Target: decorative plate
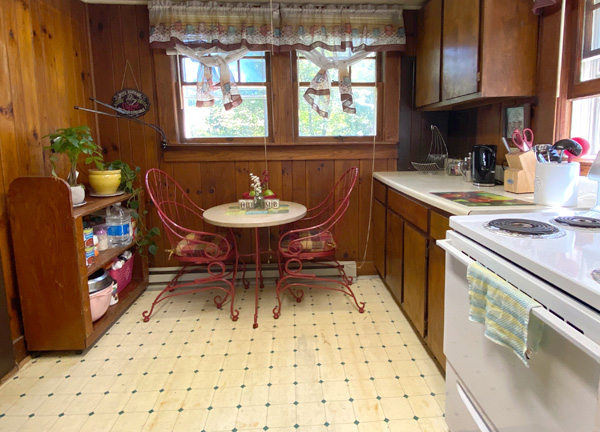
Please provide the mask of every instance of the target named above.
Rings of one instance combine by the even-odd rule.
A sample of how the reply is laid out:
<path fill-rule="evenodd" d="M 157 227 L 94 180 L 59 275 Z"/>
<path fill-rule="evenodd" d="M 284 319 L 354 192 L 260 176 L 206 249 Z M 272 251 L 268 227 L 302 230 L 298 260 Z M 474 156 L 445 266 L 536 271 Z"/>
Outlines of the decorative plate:
<path fill-rule="evenodd" d="M 74 208 L 80 207 L 85 205 L 86 204 L 88 203 L 85 201 L 82 202 L 78 204 L 74 204 L 73 207 Z"/>
<path fill-rule="evenodd" d="M 99 194 L 95 192 L 90 191 L 89 194 L 89 196 L 96 197 L 112 197 L 122 195 L 126 192 L 123 191 L 117 191 L 116 193 L 110 194 Z"/>
<path fill-rule="evenodd" d="M 116 108 L 125 111 L 127 116 L 135 118 L 142 116 L 148 112 L 150 107 L 150 102 L 148 97 L 140 91 L 136 89 L 122 89 L 113 95 L 112 100 L 112 105 Z"/>

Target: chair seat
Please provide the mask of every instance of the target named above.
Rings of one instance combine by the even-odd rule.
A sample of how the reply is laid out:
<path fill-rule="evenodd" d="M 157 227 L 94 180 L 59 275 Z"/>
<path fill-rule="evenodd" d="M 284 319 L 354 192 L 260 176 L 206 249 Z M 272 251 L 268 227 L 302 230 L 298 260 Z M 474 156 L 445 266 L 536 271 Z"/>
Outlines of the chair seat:
<path fill-rule="evenodd" d="M 190 233 L 183 238 L 172 251 L 173 254 L 183 258 L 192 257 L 203 258 L 211 260 L 214 259 L 224 259 L 228 255 L 228 251 L 233 251 L 231 245 L 235 244 L 235 241 L 230 233 L 224 234 L 225 238 L 215 235 L 203 235 L 195 233 Z"/>
<path fill-rule="evenodd" d="M 334 251 L 337 245 L 331 232 L 327 230 L 317 229 L 313 229 L 290 234 L 284 240 L 281 245 L 282 251 L 284 253 L 298 254 L 298 252 L 303 253 L 320 253 Z"/>

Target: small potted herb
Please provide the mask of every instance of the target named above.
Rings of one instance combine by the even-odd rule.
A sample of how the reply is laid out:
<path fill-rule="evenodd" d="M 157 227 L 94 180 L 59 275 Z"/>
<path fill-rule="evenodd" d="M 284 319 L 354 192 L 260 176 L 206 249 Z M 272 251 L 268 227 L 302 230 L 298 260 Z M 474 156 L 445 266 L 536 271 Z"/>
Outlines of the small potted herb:
<path fill-rule="evenodd" d="M 77 185 L 77 163 L 81 154 L 86 155 L 85 164 L 95 163 L 97 167 L 101 168 L 103 159 L 101 148 L 93 140 L 90 129 L 86 124 L 81 126 L 59 129 L 49 134 L 44 136 L 44 138 L 48 137 L 50 141 L 50 145 L 43 148 L 51 150 L 50 160 L 52 164 L 52 174 L 56 177 L 56 164 L 60 154 L 66 155 L 70 164 L 70 169 L 67 181 L 71 187 L 72 199 L 74 205 L 82 203 L 85 197 L 85 193 L 83 185 Z"/>

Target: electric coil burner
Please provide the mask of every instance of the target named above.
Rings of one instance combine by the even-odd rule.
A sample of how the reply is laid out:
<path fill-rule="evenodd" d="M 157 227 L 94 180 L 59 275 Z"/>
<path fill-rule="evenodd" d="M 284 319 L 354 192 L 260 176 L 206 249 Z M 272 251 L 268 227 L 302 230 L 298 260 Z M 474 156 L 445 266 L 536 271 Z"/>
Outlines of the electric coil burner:
<path fill-rule="evenodd" d="M 571 227 L 581 228 L 588 229 L 600 229 L 600 219 L 591 217 L 583 216 L 579 216 L 575 215 L 577 216 L 557 217 L 553 220 L 557 223 Z"/>
<path fill-rule="evenodd" d="M 500 234 L 517 237 L 540 238 L 544 238 L 544 239 L 561 237 L 566 234 L 557 227 L 547 223 L 528 219 L 519 219 L 508 218 L 504 219 L 495 219 L 485 223 L 484 226 L 487 230 Z"/>

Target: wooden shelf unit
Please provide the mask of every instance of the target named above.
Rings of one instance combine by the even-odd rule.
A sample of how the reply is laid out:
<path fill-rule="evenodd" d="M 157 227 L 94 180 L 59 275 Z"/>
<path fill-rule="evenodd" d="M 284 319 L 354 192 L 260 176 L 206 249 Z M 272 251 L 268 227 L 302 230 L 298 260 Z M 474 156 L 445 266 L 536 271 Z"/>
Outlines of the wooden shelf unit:
<path fill-rule="evenodd" d="M 88 284 L 87 279 L 90 274 L 107 264 L 115 257 L 130 249 L 135 253 L 135 243 L 119 248 L 112 248 L 100 253 L 94 265 L 87 267 L 85 263 L 85 251 L 83 235 L 83 217 L 116 203 L 125 201 L 132 197 L 128 194 L 102 198 L 86 197 L 87 204 L 73 209 L 70 189 L 66 181 L 53 177 L 23 177 L 13 180 L 9 190 L 9 209 L 20 299 L 27 347 L 31 351 L 70 350 L 83 350 L 91 346 L 145 290 L 148 280 L 147 260 L 136 254 L 132 281 L 119 295 L 119 302 L 109 308 L 106 314 L 94 323 L 91 319 Z"/>

